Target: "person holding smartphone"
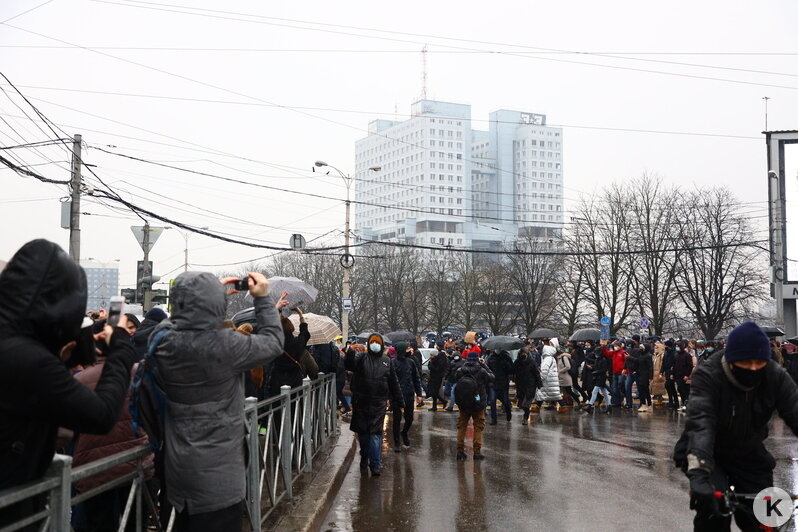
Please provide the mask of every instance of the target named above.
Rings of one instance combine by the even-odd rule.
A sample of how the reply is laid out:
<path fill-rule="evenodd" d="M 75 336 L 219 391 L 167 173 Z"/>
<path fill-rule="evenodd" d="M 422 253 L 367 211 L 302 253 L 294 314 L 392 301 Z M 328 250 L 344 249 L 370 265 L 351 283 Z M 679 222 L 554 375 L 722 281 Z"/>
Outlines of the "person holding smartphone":
<path fill-rule="evenodd" d="M 130 370 L 137 357 L 125 328 L 126 320 L 122 315 L 116 327 L 104 326 L 105 341 L 101 345 L 107 361 L 95 388 L 91 390 L 73 378 L 69 368 L 93 363 L 96 353 L 91 327 L 82 327 L 87 300 L 86 274 L 57 244 L 44 240 L 34 240 L 24 245 L 14 256 L 0 275 L 0 374 L 0 482 L 0 491 L 41 478 L 51 463 L 56 449 L 56 436 L 59 426 L 81 433 L 103 434 L 111 430 L 120 415 L 130 380 Z M 44 508 L 45 500 L 30 499 L 0 510 L 0 528 Z"/>

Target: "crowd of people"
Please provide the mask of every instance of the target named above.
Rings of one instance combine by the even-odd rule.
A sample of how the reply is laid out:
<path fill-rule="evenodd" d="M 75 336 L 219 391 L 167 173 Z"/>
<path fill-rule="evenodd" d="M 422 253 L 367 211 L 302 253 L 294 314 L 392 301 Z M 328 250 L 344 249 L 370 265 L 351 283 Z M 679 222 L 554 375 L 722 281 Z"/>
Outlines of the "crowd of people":
<path fill-rule="evenodd" d="M 246 280 L 254 305 L 254 322 L 238 325 L 225 320 L 226 298 L 237 278 L 218 279 L 210 273 L 185 272 L 176 279 L 171 293 L 172 315 L 154 307 L 142 319 L 123 313 L 113 325 L 104 309 L 86 314 L 86 273 L 55 244 L 41 239 L 23 245 L 0 274 L 0 422 L 0 491 L 42 478 L 57 450 L 72 455 L 77 466 L 150 442 L 148 434 L 137 429 L 130 384 L 156 359 L 157 379 L 165 404 L 163 429 L 154 457 L 154 472 L 146 487 L 159 502 L 162 525 L 174 511 L 174 531 L 240 531 L 245 493 L 245 450 L 244 397 L 276 395 L 283 386 L 296 387 L 322 373 L 335 373 L 339 405 L 360 442 L 362 470 L 380 477 L 385 416 L 390 412 L 393 449 L 397 454 L 410 447 L 415 411 L 427 395 L 433 413 L 457 411 L 456 460 L 466 460 L 467 426 L 473 425 L 472 458 L 481 461 L 485 426 L 499 424 L 499 402 L 508 424 L 518 408 L 525 426 L 535 409 L 573 409 L 588 415 L 623 408 L 647 414 L 658 399 L 667 407 L 687 414 L 687 427 L 674 456 L 689 477 L 698 514 L 697 529 L 715 514 L 708 488 L 741 481 L 755 487 L 772 481 L 772 459 L 762 445 L 770 415 L 776 408 L 793 431 L 798 431 L 798 353 L 793 344 L 770 341 L 756 324 L 746 323 L 731 332 L 727 342 L 632 337 L 601 341 L 569 342 L 553 338 L 528 341 L 519 350 L 485 349 L 476 333 L 438 339 L 426 363 L 416 341 L 389 343 L 375 332 L 362 343 L 308 345 L 311 333 L 300 309 L 291 307 L 285 293 L 274 299 L 265 276 L 251 272 Z M 130 490 L 129 483 L 106 491 L 73 508 L 73 528 L 77 531 L 117 530 Z M 0 510 L 0 528 L 37 512 L 47 503 L 43 497 L 32 497 Z M 74 489 L 81 494 L 135 470 L 136 463 L 127 463 L 75 483 Z M 745 476 L 745 455 L 755 457 L 760 476 Z M 731 419 L 722 429 L 709 421 L 731 408 Z M 710 434 L 723 432 L 738 440 L 718 442 Z M 285 313 L 290 308 L 299 315 L 298 331 Z M 421 379 L 427 365 L 428 379 Z"/>

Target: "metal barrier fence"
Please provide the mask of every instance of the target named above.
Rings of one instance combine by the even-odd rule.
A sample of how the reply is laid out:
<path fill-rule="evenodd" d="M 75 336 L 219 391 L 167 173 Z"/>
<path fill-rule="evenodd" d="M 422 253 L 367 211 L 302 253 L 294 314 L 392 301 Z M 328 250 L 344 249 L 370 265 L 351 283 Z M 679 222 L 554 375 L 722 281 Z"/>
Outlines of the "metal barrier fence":
<path fill-rule="evenodd" d="M 253 531 L 260 531 L 263 524 L 273 513 L 279 503 L 293 498 L 293 486 L 301 475 L 312 470 L 313 460 L 338 430 L 335 374 L 321 374 L 317 380 L 304 379 L 302 386 L 293 389 L 283 385 L 280 395 L 258 403 L 255 398 L 246 398 L 245 405 L 248 449 L 246 475 L 246 507 L 248 521 Z M 40 480 L 0 492 L 0 510 L 24 501 L 41 501 L 34 513 L 2 528 L 0 532 L 11 532 L 36 524 L 39 531 L 69 532 L 70 528 L 71 507 L 106 491 L 129 484 L 131 488 L 118 530 L 125 530 L 128 522 L 135 519 L 136 530 L 143 531 L 148 523 L 160 530 L 155 503 L 146 485 L 148 470 L 143 463 L 150 453 L 149 446 L 140 446 L 72 469 L 72 457 L 57 454 L 45 476 Z M 125 463 L 133 461 L 137 464 L 136 470 L 83 493 L 73 495 L 73 483 Z M 171 530 L 174 518 L 172 514 L 167 531 Z M 148 516 L 155 516 L 155 520 L 148 520 Z"/>

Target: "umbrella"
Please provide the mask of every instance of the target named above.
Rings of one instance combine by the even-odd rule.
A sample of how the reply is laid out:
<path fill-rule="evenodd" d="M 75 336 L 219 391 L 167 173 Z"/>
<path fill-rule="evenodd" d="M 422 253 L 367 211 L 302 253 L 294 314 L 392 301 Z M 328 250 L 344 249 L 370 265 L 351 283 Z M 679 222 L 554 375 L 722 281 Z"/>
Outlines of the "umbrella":
<path fill-rule="evenodd" d="M 518 349 L 524 346 L 524 342 L 518 338 L 510 336 L 492 336 L 481 343 L 482 347 L 486 349 L 490 349 L 494 351 L 508 351 Z"/>
<path fill-rule="evenodd" d="M 785 335 L 784 331 L 778 327 L 768 326 L 761 327 L 763 331 L 769 338 L 773 338 Z"/>
<path fill-rule="evenodd" d="M 273 277 L 268 279 L 270 287 L 270 292 L 277 295 L 287 292 L 286 298 L 289 302 L 288 308 L 291 309 L 305 305 L 314 302 L 318 294 L 318 290 L 309 284 L 295 277 Z"/>
<path fill-rule="evenodd" d="M 536 339 L 547 338 L 554 338 L 558 337 L 558 333 L 552 329 L 548 328 L 538 328 L 528 335 L 528 338 Z"/>
<path fill-rule="evenodd" d="M 390 332 L 385 335 L 393 343 L 403 341 L 408 342 L 416 339 L 415 335 L 408 331 L 396 331 L 394 332 Z"/>
<path fill-rule="evenodd" d="M 787 342 L 798 345 L 798 336 L 796 336 L 786 340 Z"/>
<path fill-rule="evenodd" d="M 315 345 L 328 343 L 332 341 L 342 333 L 338 326 L 330 317 L 311 313 L 308 313 L 304 315 L 311 336 L 307 345 Z M 292 314 L 288 319 L 294 324 L 295 330 L 295 335 L 299 334 L 300 317 L 298 314 Z"/>
<path fill-rule="evenodd" d="M 600 330 L 595 328 L 583 328 L 575 331 L 570 338 L 570 341 L 578 342 L 590 340 L 596 342 L 600 340 Z"/>

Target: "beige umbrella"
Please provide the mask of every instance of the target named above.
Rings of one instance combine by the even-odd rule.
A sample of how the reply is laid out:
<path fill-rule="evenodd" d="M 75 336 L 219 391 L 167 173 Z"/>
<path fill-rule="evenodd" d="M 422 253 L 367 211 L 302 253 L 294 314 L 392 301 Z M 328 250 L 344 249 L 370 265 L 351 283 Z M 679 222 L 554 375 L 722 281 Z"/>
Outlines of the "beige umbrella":
<path fill-rule="evenodd" d="M 335 322 L 330 317 L 311 313 L 306 313 L 304 316 L 311 336 L 308 345 L 315 345 L 328 343 L 334 340 L 338 336 L 342 334 L 341 330 Z M 294 335 L 299 335 L 300 318 L 298 314 L 292 313 L 289 319 L 293 324 L 295 328 Z"/>

